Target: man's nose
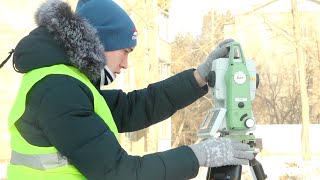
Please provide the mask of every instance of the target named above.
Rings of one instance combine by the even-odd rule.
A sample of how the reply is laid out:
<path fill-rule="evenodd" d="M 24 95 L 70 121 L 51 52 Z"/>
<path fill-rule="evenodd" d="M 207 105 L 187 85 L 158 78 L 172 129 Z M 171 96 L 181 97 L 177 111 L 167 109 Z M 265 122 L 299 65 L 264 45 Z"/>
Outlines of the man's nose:
<path fill-rule="evenodd" d="M 120 67 L 124 69 L 127 69 L 128 65 L 128 58 L 127 57 L 125 58 L 121 61 Z"/>

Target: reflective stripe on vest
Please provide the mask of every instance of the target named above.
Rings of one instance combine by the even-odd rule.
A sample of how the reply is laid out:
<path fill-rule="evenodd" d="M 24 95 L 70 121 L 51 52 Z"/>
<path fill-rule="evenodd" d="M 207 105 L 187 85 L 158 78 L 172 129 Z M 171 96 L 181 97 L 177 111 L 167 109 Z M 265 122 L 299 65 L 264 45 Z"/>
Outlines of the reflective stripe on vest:
<path fill-rule="evenodd" d="M 46 170 L 59 167 L 64 166 L 70 165 L 66 157 L 61 155 L 61 153 L 57 152 L 58 153 L 42 154 L 38 154 L 32 155 L 19 153 L 17 152 L 12 150 L 11 155 L 10 163 L 13 165 L 22 165 L 31 168 L 39 170 Z"/>
<path fill-rule="evenodd" d="M 64 65 L 53 65 L 55 66 L 45 67 L 33 70 L 24 75 L 21 84 L 16 100 L 10 113 L 8 125 L 11 136 L 10 142 L 12 151 L 12 155 L 10 163 L 8 167 L 8 178 L 15 176 L 16 173 L 21 173 L 26 170 L 23 168 L 18 168 L 23 166 L 34 169 L 35 171 L 31 173 L 30 179 L 32 179 L 33 174 L 38 172 L 36 170 L 45 170 L 49 173 L 54 173 L 61 172 L 61 176 L 63 176 L 67 173 L 72 175 L 81 175 L 75 167 L 69 164 L 67 159 L 60 154 L 55 147 L 40 147 L 29 144 L 21 135 L 14 124 L 23 114 L 25 110 L 26 95 L 32 87 L 36 83 L 48 75 L 57 74 L 67 75 L 79 80 L 87 86 L 92 92 L 94 99 L 94 112 L 102 118 L 117 138 L 118 138 L 118 131 L 109 108 L 104 99 L 104 98 L 92 84 L 88 78 L 77 69 L 73 67 Z"/>

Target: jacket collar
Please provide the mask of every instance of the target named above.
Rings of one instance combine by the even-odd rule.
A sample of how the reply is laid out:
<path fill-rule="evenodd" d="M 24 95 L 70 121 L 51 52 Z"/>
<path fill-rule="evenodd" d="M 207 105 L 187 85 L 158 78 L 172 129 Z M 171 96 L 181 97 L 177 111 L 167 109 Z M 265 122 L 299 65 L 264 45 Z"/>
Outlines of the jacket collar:
<path fill-rule="evenodd" d="M 89 78 L 92 82 L 96 82 L 100 77 L 100 73 L 103 68 L 105 64 L 104 50 L 102 45 L 96 33 L 95 28 L 90 25 L 85 19 L 79 16 L 72 11 L 70 6 L 66 3 L 59 0 L 48 0 L 42 4 L 36 12 L 35 17 L 36 23 L 38 26 L 42 26 L 46 27 L 49 31 L 59 43 L 63 45 L 69 58 L 70 64 L 77 68 Z"/>

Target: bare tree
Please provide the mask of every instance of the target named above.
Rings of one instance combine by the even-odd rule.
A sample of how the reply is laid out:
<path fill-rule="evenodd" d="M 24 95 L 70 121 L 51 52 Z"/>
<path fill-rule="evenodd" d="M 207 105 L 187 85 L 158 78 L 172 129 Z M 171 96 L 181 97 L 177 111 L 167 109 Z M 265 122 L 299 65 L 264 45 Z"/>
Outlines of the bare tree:
<path fill-rule="evenodd" d="M 292 9 L 290 13 L 286 13 L 289 18 L 291 15 L 291 21 L 283 22 L 281 24 L 277 24 L 271 21 L 263 15 L 259 14 L 263 19 L 273 33 L 286 39 L 288 43 L 294 48 L 295 58 L 297 61 L 297 81 L 299 92 L 301 114 L 302 124 L 302 144 L 303 160 L 309 160 L 310 158 L 309 137 L 310 109 L 313 111 L 315 103 L 319 103 L 316 101 L 311 101 L 312 104 L 309 103 L 310 93 L 313 87 L 313 78 L 312 74 L 315 74 L 316 68 L 315 70 L 313 64 L 309 64 L 306 67 L 306 57 L 309 57 L 311 59 L 319 59 L 319 55 L 318 50 L 314 51 L 306 48 L 306 44 L 303 40 L 301 31 L 302 27 L 300 24 L 301 14 L 298 10 L 296 0 L 291 0 Z M 281 114 L 283 114 L 279 112 L 284 110 L 282 110 L 274 112 L 276 118 Z M 258 14 L 254 12 L 255 10 L 249 12 L 253 14 Z M 312 51 L 317 53 L 313 55 Z M 276 2 L 272 1 L 268 4 Z M 293 28 L 286 28 L 290 26 Z M 314 97 L 317 94 L 313 94 Z"/>
<path fill-rule="evenodd" d="M 292 124 L 299 123 L 301 118 L 300 110 L 299 92 L 298 85 L 295 80 L 296 75 L 294 71 L 292 71 L 293 67 L 285 67 L 289 65 L 282 64 L 278 65 L 284 68 L 279 68 L 276 72 L 270 70 L 270 66 L 264 65 L 258 66 L 260 77 L 260 84 L 257 90 L 256 98 L 253 104 L 254 111 L 258 124 Z"/>
<path fill-rule="evenodd" d="M 297 1 L 295 0 L 291 0 L 292 10 L 293 24 L 294 34 L 296 53 L 299 71 L 299 82 L 301 99 L 302 113 L 302 147 L 303 159 L 306 160 L 310 160 L 311 158 L 309 139 L 309 99 L 307 91 L 307 86 L 305 78 L 306 78 L 305 65 L 305 60 L 303 57 L 303 53 L 302 49 L 299 45 L 301 40 L 300 24 L 298 11 L 297 8 Z"/>

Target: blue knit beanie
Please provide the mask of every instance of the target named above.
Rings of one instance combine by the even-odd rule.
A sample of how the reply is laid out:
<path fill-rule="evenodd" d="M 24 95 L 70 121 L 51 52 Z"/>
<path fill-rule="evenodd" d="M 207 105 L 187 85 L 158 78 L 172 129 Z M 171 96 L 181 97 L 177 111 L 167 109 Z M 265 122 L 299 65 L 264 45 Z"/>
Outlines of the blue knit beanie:
<path fill-rule="evenodd" d="M 136 41 L 137 32 L 135 26 L 133 22 L 129 16 L 121 7 L 111 0 L 79 0 L 76 9 L 76 13 L 82 17 L 88 20 L 91 25 L 96 28 L 99 38 L 103 45 L 105 51 L 110 51 L 123 49 L 127 48 L 131 48 L 136 46 L 137 40 Z"/>

